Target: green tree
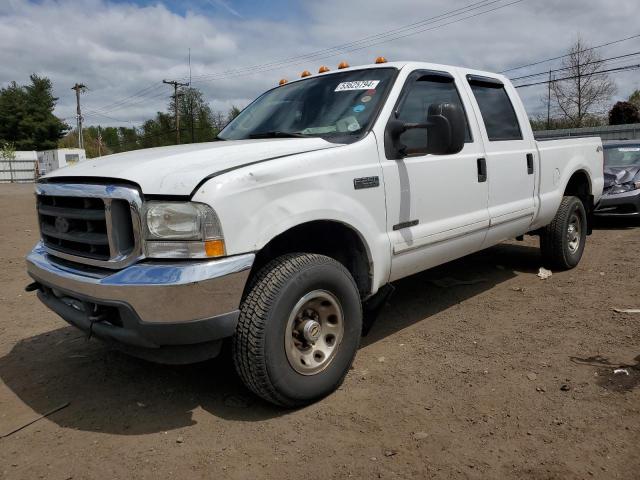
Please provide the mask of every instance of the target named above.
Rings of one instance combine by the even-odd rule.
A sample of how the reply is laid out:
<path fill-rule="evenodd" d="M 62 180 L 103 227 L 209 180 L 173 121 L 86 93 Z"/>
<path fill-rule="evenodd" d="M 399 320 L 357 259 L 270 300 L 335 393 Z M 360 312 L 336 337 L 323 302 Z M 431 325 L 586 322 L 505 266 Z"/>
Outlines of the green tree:
<path fill-rule="evenodd" d="M 632 102 L 617 102 L 609 112 L 609 125 L 618 125 L 640 123 L 640 114 L 638 108 Z"/>
<path fill-rule="evenodd" d="M 15 160 L 16 155 L 15 154 L 15 147 L 13 143 L 7 142 L 0 142 L 0 159 L 6 161 L 11 161 Z"/>
<path fill-rule="evenodd" d="M 229 109 L 227 116 L 227 123 L 231 122 L 234 119 L 241 113 L 241 109 L 235 105 L 231 105 L 233 106 Z"/>
<path fill-rule="evenodd" d="M 210 141 L 214 138 L 217 133 L 215 129 L 213 112 L 205 100 L 201 91 L 193 87 L 183 88 L 179 97 L 179 102 L 181 143 L 190 143 Z M 175 111 L 175 106 L 173 100 L 170 105 L 170 111 Z"/>
<path fill-rule="evenodd" d="M 13 142 L 17 150 L 43 150 L 56 148 L 58 141 L 69 127 L 53 114 L 54 107 L 58 99 L 53 96 L 51 81 L 47 78 L 32 74 L 30 78 L 31 83 L 23 87 L 14 82 L 7 87 L 0 90 L 0 140 Z"/>
<path fill-rule="evenodd" d="M 628 102 L 634 104 L 640 111 L 640 90 L 636 89 L 628 98 Z"/>

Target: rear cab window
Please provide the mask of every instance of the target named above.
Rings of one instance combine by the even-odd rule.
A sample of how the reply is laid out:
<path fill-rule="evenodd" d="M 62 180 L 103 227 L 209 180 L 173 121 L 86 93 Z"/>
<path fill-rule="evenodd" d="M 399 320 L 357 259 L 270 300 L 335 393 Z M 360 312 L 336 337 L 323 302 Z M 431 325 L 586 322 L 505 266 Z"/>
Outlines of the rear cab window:
<path fill-rule="evenodd" d="M 474 75 L 467 75 L 468 81 L 479 108 L 487 134 L 488 140 L 492 142 L 501 141 L 523 140 L 522 131 L 514 108 L 510 98 L 503 84 L 500 80 L 493 78 Z"/>

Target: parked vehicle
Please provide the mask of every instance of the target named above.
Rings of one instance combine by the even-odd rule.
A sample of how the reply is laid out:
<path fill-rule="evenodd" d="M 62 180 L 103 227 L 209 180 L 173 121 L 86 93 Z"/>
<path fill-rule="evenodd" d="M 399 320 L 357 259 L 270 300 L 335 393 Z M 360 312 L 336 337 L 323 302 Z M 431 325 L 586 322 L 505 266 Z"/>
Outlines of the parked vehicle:
<path fill-rule="evenodd" d="M 603 195 L 595 211 L 597 215 L 608 216 L 636 217 L 640 215 L 640 140 L 628 140 L 626 141 L 612 141 L 604 142 L 604 186 Z"/>
<path fill-rule="evenodd" d="M 523 104 L 505 76 L 456 67 L 414 62 L 395 62 L 340 69 L 282 84 L 261 95 L 221 132 L 217 142 L 140 150 L 91 160 L 46 176 L 36 186 L 42 240 L 27 257 L 28 272 L 36 282 L 29 286 L 46 305 L 70 323 L 133 354 L 164 362 L 193 362 L 218 355 L 223 339 L 230 339 L 235 366 L 244 383 L 258 395 L 275 404 L 298 407 L 332 393 L 346 376 L 359 345 L 363 324 L 363 307 L 377 303 L 393 281 L 527 233 L 540 236 L 545 264 L 556 269 L 573 269 L 581 259 L 593 209 L 603 189 L 603 158 L 601 140 L 593 138 L 535 142 Z"/>

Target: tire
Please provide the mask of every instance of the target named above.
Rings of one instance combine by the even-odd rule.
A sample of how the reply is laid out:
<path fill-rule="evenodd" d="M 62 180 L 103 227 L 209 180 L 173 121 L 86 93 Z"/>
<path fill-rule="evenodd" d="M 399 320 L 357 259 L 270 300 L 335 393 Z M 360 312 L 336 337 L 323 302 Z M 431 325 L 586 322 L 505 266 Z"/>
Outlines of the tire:
<path fill-rule="evenodd" d="M 278 257 L 261 269 L 251 282 L 248 291 L 241 304 L 239 321 L 232 345 L 232 353 L 235 367 L 244 384 L 257 395 L 274 404 L 286 407 L 297 407 L 312 403 L 330 394 L 340 386 L 350 367 L 359 346 L 362 328 L 362 308 L 358 289 L 351 275 L 341 263 L 323 255 L 296 253 Z"/>
<path fill-rule="evenodd" d="M 556 270 L 566 270 L 571 269 L 578 265 L 584 250 L 587 231 L 587 217 L 585 208 L 581 200 L 574 196 L 565 196 L 552 222 L 543 229 L 540 238 L 540 247 L 545 265 Z"/>

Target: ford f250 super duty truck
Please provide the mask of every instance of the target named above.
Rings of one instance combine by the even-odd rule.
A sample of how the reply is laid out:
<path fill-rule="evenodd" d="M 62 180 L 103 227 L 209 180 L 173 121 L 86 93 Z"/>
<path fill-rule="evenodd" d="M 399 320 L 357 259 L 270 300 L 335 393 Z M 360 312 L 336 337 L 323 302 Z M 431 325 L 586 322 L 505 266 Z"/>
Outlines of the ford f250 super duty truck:
<path fill-rule="evenodd" d="M 389 62 L 325 72 L 281 84 L 260 96 L 221 132 L 215 142 L 138 150 L 88 161 L 47 174 L 35 185 L 41 240 L 27 257 L 27 267 L 40 300 L 69 323 L 132 354 L 161 362 L 194 362 L 218 355 L 223 341 L 229 339 L 236 370 L 248 388 L 268 401 L 288 407 L 310 403 L 336 390 L 347 373 L 358 348 L 363 328 L 363 308 L 380 298 L 390 282 L 525 234 L 539 235 L 544 264 L 558 270 L 576 267 L 583 253 L 592 211 L 603 190 L 603 157 L 601 141 L 596 138 L 535 142 L 522 103 L 510 81 L 502 75 L 429 63 Z"/>

